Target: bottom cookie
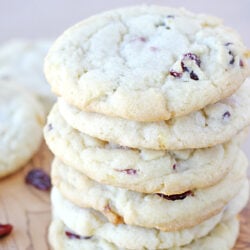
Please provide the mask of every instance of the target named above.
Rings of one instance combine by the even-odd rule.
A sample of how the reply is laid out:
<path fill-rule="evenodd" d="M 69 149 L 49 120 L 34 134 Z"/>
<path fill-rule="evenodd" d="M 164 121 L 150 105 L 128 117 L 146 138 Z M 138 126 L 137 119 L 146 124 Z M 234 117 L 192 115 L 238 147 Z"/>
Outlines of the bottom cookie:
<path fill-rule="evenodd" d="M 54 219 L 50 225 L 49 234 L 49 239 L 50 243 L 54 250 L 118 250 L 127 250 L 124 248 L 120 248 L 111 243 L 101 239 L 96 238 L 95 236 L 91 237 L 86 237 L 74 234 L 64 225 L 62 221 L 58 219 Z M 200 239 L 194 241 L 190 244 L 182 247 L 176 247 L 170 248 L 167 250 L 213 250 L 217 249 L 222 250 L 230 250 L 234 245 L 238 236 L 239 230 L 239 221 L 235 216 L 234 218 L 221 223 L 217 225 L 213 231 L 207 236 Z"/>
<path fill-rule="evenodd" d="M 108 220 L 114 224 L 123 223 L 129 225 L 139 226 L 147 228 L 155 228 L 164 231 L 172 232 L 177 231 L 197 225 L 219 213 L 239 191 L 245 180 L 245 176 L 247 161 L 244 155 L 239 154 L 236 163 L 230 172 L 221 182 L 209 188 L 198 190 L 192 190 L 186 194 L 182 194 L 169 197 L 165 197 L 158 194 L 144 194 L 110 186 L 98 183 L 90 179 L 76 170 L 64 164 L 56 158 L 52 166 L 52 181 L 54 186 L 58 188 L 64 197 L 79 207 L 92 208 L 102 213 Z"/>
<path fill-rule="evenodd" d="M 102 239 L 126 249 L 136 250 L 155 249 L 167 249 L 172 247 L 183 246 L 189 244 L 196 239 L 202 238 L 210 233 L 221 221 L 225 221 L 232 218 L 240 212 L 246 204 L 249 196 L 249 188 L 248 181 L 246 181 L 241 190 L 231 202 L 227 206 L 224 211 L 194 227 L 174 232 L 165 232 L 154 229 L 150 229 L 122 224 L 115 225 L 111 223 L 99 212 L 92 209 L 80 208 L 64 198 L 56 188 L 53 188 L 51 195 L 52 206 L 55 217 L 61 220 L 69 228 L 78 235 L 83 235 L 86 237 L 90 237 L 94 236 L 100 239 Z"/>

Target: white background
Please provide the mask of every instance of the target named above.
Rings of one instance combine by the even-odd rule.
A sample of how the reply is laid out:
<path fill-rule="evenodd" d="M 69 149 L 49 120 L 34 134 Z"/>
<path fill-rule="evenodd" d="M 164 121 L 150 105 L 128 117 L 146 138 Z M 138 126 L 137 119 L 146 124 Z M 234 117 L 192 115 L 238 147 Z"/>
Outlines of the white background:
<path fill-rule="evenodd" d="M 201 12 L 218 16 L 224 20 L 225 24 L 237 29 L 246 45 L 250 48 L 250 0 L 210 0 L 206 1 L 200 0 L 157 0 L 153 1 L 127 0 L 45 0 L 0 0 L 0 42 L 2 42 L 15 37 L 22 38 L 39 38 L 48 37 L 55 38 L 71 25 L 91 15 L 109 9 L 128 5 L 144 3 L 158 4 L 179 7 L 184 7 L 195 12 Z M 244 148 L 250 159 L 250 135 Z"/>
<path fill-rule="evenodd" d="M 21 37 L 36 38 L 48 36 L 51 37 L 55 37 L 68 27 L 90 15 L 109 9 L 128 5 L 144 3 L 159 4 L 180 7 L 184 7 L 195 12 L 201 12 L 215 15 L 224 19 L 226 24 L 233 27 L 238 30 L 246 44 L 250 47 L 250 0 L 164 0 L 146 1 L 134 0 L 0 0 L 0 41 L 2 41 L 14 37 Z"/>

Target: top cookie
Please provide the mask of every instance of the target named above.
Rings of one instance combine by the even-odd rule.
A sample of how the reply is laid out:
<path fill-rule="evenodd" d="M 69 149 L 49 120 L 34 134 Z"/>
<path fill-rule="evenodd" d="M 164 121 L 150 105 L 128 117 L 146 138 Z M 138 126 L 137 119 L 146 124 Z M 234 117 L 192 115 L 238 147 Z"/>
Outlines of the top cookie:
<path fill-rule="evenodd" d="M 83 110 L 140 121 L 150 121 L 167 120 L 173 117 L 181 116 L 231 95 L 241 84 L 249 74 L 249 70 L 246 60 L 246 49 L 237 34 L 229 28 L 223 26 L 220 20 L 210 16 L 193 14 L 182 9 L 175 9 L 157 6 L 139 6 L 122 9 L 114 10 L 95 16 L 83 21 L 66 31 L 53 45 L 45 61 L 45 74 L 55 93 L 61 96 L 68 102 Z"/>

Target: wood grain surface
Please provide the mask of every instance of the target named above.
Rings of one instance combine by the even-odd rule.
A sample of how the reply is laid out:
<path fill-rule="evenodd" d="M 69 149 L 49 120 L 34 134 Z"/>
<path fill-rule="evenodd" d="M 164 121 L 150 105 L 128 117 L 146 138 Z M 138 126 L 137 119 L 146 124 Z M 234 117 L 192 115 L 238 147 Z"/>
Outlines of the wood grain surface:
<path fill-rule="evenodd" d="M 48 227 L 50 220 L 50 203 L 49 192 L 37 190 L 31 186 L 26 184 L 24 180 L 26 175 L 29 170 L 35 167 L 38 168 L 42 168 L 49 173 L 50 169 L 50 164 L 52 159 L 52 155 L 49 151 L 44 142 L 39 151 L 27 165 L 27 166 L 15 174 L 0 181 L 0 224 L 9 223 L 14 226 L 13 232 L 7 237 L 0 239 L 0 250 L 50 250 L 47 238 Z M 241 229 L 240 236 L 234 249 L 235 250 L 245 250 L 250 249 L 250 201 L 247 206 L 240 216 L 241 224 Z"/>

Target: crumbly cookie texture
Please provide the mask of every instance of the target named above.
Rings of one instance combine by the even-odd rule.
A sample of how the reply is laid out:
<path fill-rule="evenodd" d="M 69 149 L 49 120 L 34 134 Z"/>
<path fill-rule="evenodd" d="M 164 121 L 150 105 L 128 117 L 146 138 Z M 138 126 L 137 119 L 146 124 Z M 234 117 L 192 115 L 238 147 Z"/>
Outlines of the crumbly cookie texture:
<path fill-rule="evenodd" d="M 160 150 L 165 149 L 171 150 L 197 148 L 210 147 L 230 140 L 233 136 L 246 127 L 250 125 L 250 79 L 248 79 L 235 94 L 217 103 L 207 106 L 203 109 L 182 117 L 175 118 L 168 121 L 153 122 L 149 123 L 132 121 L 119 118 L 113 118 L 95 113 L 87 113 L 69 105 L 61 99 L 59 105 L 60 112 L 69 125 L 89 135 L 103 140 L 112 142 L 117 144 L 134 148 L 144 148 Z"/>
<path fill-rule="evenodd" d="M 54 95 L 50 92 L 50 87 L 45 78 L 43 72 L 43 68 L 44 58 L 48 50 L 52 43 L 52 41 L 44 39 L 45 40 L 37 40 L 35 41 L 18 39 L 16 40 L 11 40 L 0 45 L 0 79 L 7 81 L 14 81 L 19 84 L 23 86 L 36 95 L 38 99 L 43 103 L 44 109 L 48 112 L 52 105 L 55 99 Z"/>
<path fill-rule="evenodd" d="M 161 193 L 169 195 L 174 194 L 183 193 L 189 190 L 204 188 L 215 184 L 223 178 L 231 169 L 232 163 L 238 154 L 239 148 L 234 139 L 227 143 L 209 148 L 188 150 L 171 151 L 161 150 L 161 151 L 141 149 L 134 149 L 117 145 L 91 137 L 72 128 L 66 123 L 60 114 L 56 105 L 50 112 L 47 120 L 47 124 L 44 129 L 44 134 L 47 144 L 54 154 L 65 163 L 98 182 L 144 193 Z"/>
<path fill-rule="evenodd" d="M 249 74 L 249 69 L 246 59 L 246 49 L 238 35 L 232 30 L 223 26 L 220 20 L 210 16 L 193 14 L 183 9 L 174 9 L 158 6 L 139 6 L 129 8 L 114 10 L 89 18 L 75 25 L 58 38 L 50 50 L 45 62 L 45 74 L 55 93 L 64 97 L 66 101 L 84 110 L 139 121 L 152 121 L 167 120 L 173 117 L 182 116 L 231 95 L 241 84 Z"/>
<path fill-rule="evenodd" d="M 168 249 L 175 246 L 181 246 L 189 244 L 194 240 L 196 240 L 207 235 L 215 228 L 218 223 L 226 218 L 231 219 L 241 211 L 246 204 L 249 192 L 249 187 L 247 180 L 243 188 L 237 196 L 232 200 L 224 211 L 199 224 L 192 228 L 174 232 L 165 232 L 154 229 L 146 229 L 141 227 L 131 226 L 123 224 L 115 225 L 111 223 L 100 213 L 92 209 L 81 208 L 75 205 L 64 198 L 56 188 L 53 189 L 51 194 L 53 214 L 58 218 L 74 232 L 78 235 L 83 235 L 86 237 L 92 237 L 94 236 L 105 240 L 123 248 L 140 250 L 149 249 Z"/>
<path fill-rule="evenodd" d="M 49 231 L 49 240 L 54 250 L 97 250 L 129 250 L 124 248 L 119 247 L 109 242 L 94 236 L 90 238 L 74 234 L 60 219 L 54 218 L 50 226 Z M 175 247 L 162 250 L 209 250 L 214 249 L 227 250 L 231 250 L 235 243 L 238 236 L 239 230 L 239 220 L 235 217 L 228 220 L 224 221 L 217 225 L 213 231 L 209 235 L 204 237 L 200 239 L 195 240 L 191 243 L 185 246 L 181 247 Z"/>
<path fill-rule="evenodd" d="M 0 81 L 1 90 L 0 93 L 0 166 L 0 177 L 3 177 L 14 172 L 24 165 L 33 155 L 39 148 L 42 138 L 42 127 L 44 126 L 45 116 L 43 108 L 37 100 L 33 96 L 22 89 L 14 83 Z"/>
<path fill-rule="evenodd" d="M 176 231 L 197 225 L 207 219 L 220 212 L 227 204 L 240 190 L 245 180 L 247 161 L 243 154 L 239 154 L 237 159 L 232 169 L 224 179 L 215 185 L 205 189 L 195 190 L 191 190 L 182 194 L 168 196 L 160 194 L 144 194 L 110 186 L 106 186 L 98 183 L 90 179 L 76 170 L 69 167 L 57 160 L 52 164 L 52 181 L 55 187 L 59 189 L 63 196 L 73 203 L 81 207 L 92 208 L 103 213 L 111 222 L 116 224 L 123 223 L 131 225 L 141 226 L 147 228 L 155 228 L 164 231 Z"/>

